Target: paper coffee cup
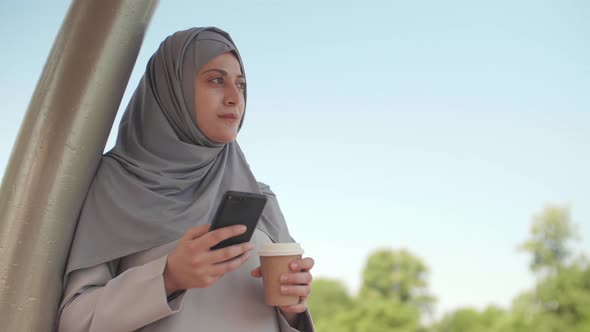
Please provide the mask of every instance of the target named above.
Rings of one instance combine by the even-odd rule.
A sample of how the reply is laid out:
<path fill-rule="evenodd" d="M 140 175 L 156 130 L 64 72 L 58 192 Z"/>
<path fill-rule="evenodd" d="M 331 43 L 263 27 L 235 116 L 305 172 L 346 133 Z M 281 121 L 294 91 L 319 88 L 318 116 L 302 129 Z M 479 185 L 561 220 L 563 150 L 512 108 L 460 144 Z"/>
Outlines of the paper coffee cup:
<path fill-rule="evenodd" d="M 263 245 L 258 252 L 260 258 L 264 290 L 265 303 L 272 306 L 282 306 L 291 305 L 299 303 L 299 296 L 289 296 L 281 294 L 281 283 L 280 278 L 282 274 L 291 272 L 289 264 L 294 260 L 302 257 L 303 251 L 299 243 L 268 243 Z"/>

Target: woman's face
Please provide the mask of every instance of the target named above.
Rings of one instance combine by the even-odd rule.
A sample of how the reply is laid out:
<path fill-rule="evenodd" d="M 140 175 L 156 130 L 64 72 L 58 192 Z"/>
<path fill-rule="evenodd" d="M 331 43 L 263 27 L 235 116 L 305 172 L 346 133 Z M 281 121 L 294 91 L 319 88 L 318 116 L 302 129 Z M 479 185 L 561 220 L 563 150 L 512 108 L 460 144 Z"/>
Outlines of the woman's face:
<path fill-rule="evenodd" d="M 195 111 L 196 119 L 199 129 L 211 140 L 218 143 L 227 143 L 235 140 L 245 107 L 244 93 L 246 82 L 237 59 L 233 53 L 227 52 L 214 58 L 200 68 L 197 74 L 195 84 Z"/>

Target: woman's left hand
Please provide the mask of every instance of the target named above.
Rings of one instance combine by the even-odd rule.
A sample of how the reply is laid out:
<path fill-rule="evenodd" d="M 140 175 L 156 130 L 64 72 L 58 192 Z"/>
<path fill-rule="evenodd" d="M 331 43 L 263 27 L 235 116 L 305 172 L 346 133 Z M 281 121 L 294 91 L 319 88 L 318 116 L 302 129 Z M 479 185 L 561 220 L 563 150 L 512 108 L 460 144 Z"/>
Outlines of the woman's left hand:
<path fill-rule="evenodd" d="M 301 297 L 299 303 L 292 305 L 278 307 L 284 313 L 301 313 L 307 311 L 307 299 L 311 291 L 312 276 L 310 272 L 314 265 L 314 260 L 309 257 L 293 260 L 289 265 L 291 272 L 281 275 L 281 292 L 285 295 L 292 295 Z M 262 276 L 261 268 L 259 267 L 252 271 L 251 270 L 251 275 L 258 278 Z"/>

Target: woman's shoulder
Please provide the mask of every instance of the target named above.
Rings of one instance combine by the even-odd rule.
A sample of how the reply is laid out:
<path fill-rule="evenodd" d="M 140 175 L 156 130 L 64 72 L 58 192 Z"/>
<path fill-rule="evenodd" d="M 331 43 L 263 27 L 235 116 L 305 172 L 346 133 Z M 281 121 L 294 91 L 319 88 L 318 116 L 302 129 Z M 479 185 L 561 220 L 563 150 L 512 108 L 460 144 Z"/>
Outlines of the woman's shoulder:
<path fill-rule="evenodd" d="M 263 194 L 273 196 L 275 196 L 274 192 L 273 192 L 268 184 L 259 181 L 257 182 L 259 187 L 259 188 Z"/>

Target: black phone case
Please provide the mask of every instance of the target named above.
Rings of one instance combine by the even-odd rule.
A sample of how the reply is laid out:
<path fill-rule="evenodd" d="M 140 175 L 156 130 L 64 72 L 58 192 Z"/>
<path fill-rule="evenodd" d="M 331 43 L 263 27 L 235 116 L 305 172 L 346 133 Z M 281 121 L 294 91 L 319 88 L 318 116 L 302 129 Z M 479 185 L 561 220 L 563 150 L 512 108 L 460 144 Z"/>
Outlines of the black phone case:
<path fill-rule="evenodd" d="M 267 200 L 266 196 L 262 194 L 234 191 L 227 191 L 224 195 L 219 205 L 209 231 L 220 228 L 238 224 L 244 224 L 247 228 L 246 232 L 237 236 L 225 240 L 210 248 L 214 250 L 237 244 L 250 241 Z"/>

